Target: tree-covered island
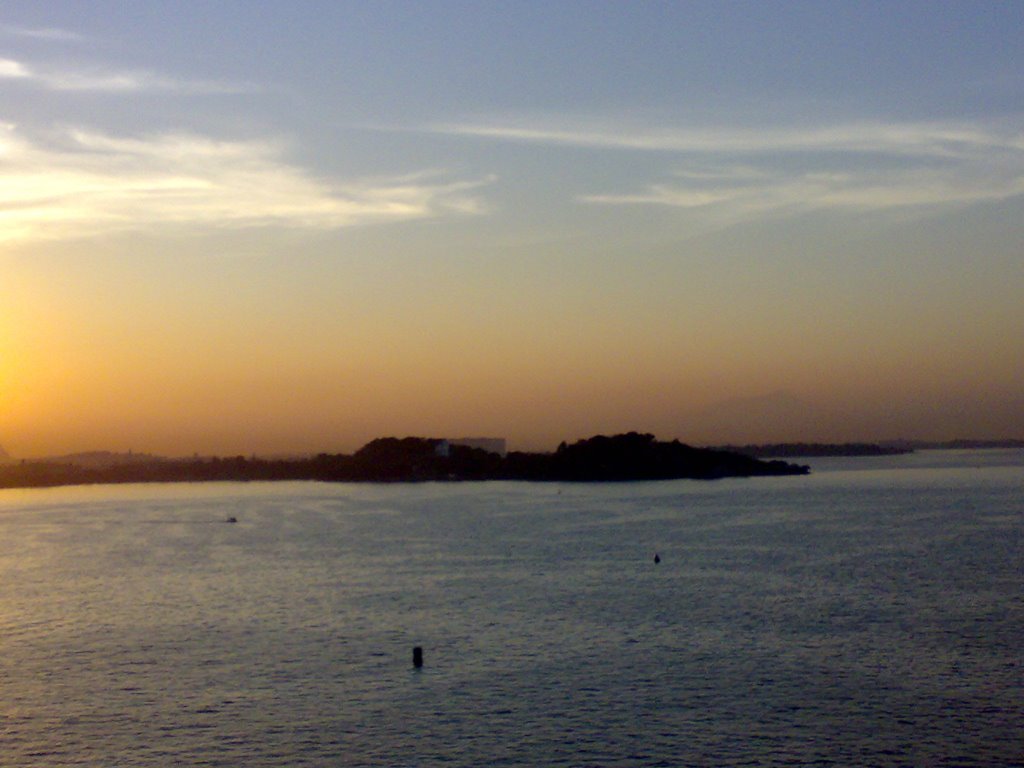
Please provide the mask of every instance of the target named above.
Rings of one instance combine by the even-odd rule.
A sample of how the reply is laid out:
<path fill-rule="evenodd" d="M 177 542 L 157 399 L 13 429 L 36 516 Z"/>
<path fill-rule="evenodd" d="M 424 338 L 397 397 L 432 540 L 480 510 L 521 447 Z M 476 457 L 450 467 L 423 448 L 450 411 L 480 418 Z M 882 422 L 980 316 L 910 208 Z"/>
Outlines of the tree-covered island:
<path fill-rule="evenodd" d="M 777 460 L 766 461 L 731 451 L 693 447 L 676 440 L 669 442 L 657 441 L 653 435 L 633 432 L 612 436 L 597 436 L 560 446 L 552 453 L 510 452 L 504 455 L 435 438 L 378 438 L 351 454 L 323 454 L 301 459 L 219 458 L 168 459 L 153 457 L 124 463 L 85 466 L 71 462 L 50 461 L 25 461 L 0 466 L 0 487 L 40 487 L 77 484 L 163 482 L 311 480 L 330 482 L 404 482 L 504 480 L 586 482 L 718 478 L 808 474 L 809 467 Z"/>

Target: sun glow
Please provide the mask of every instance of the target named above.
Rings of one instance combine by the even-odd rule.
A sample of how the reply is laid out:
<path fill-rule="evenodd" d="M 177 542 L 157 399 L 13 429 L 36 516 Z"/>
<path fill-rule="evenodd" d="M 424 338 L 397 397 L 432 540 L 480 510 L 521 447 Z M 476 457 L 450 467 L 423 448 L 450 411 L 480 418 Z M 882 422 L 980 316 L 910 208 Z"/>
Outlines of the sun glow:
<path fill-rule="evenodd" d="M 589 14 L 535 4 L 465 4 L 454 16 L 427 4 L 361 4 L 359 11 L 321 0 L 302 13 L 285 4 L 259 3 L 239 24 L 234 4 L 148 4 L 144 12 L 87 17 L 69 2 L 48 3 L 43 25 L 26 2 L 0 28 L 0 445 L 19 458 L 104 448 L 169 454 L 350 450 L 386 434 L 503 435 L 514 448 L 550 449 L 563 440 L 632 429 L 693 441 L 1004 437 L 1024 432 L 1020 387 L 1024 369 L 1024 162 L 1020 30 L 1024 4 L 991 4 L 982 15 L 964 4 L 918 4 L 895 16 L 880 6 L 825 14 L 789 3 L 761 15 L 745 4 L 608 4 Z"/>

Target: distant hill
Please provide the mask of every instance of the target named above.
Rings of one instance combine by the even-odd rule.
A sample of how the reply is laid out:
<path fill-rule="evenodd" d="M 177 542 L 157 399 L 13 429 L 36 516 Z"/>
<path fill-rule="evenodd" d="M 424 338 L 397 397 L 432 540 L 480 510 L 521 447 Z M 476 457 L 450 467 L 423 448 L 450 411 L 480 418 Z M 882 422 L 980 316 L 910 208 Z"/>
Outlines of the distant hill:
<path fill-rule="evenodd" d="M 660 442 L 653 435 L 631 432 L 612 436 L 599 435 L 570 444 L 562 443 L 554 453 L 509 452 L 504 456 L 468 446 L 452 445 L 449 441 L 427 438 L 383 438 L 372 441 L 355 453 L 348 469 L 349 479 L 383 481 L 486 479 L 586 482 L 681 479 L 709 479 L 774 475 L 806 474 L 809 468 L 778 461 L 767 462 L 732 452 L 691 447 L 678 441 Z"/>
<path fill-rule="evenodd" d="M 909 453 L 919 450 L 951 450 L 1024 448 L 1024 440 L 1016 439 L 986 440 L 966 439 L 958 439 L 943 442 L 904 440 L 881 441 L 877 443 L 852 442 L 848 443 L 808 443 L 802 442 L 731 445 L 718 446 L 718 450 L 730 451 L 760 458 L 858 457 L 893 455 Z"/>
<path fill-rule="evenodd" d="M 93 451 L 70 454 L 54 457 L 49 457 L 40 461 L 52 464 L 73 465 L 85 468 L 101 468 L 118 467 L 130 465 L 148 464 L 167 460 L 163 457 L 150 454 L 133 452 L 121 453 L 106 451 Z"/>
<path fill-rule="evenodd" d="M 505 470 L 509 479 L 573 481 L 577 482 L 685 479 L 714 479 L 718 478 L 809 474 L 809 467 L 778 461 L 766 461 L 732 451 L 693 447 L 676 440 L 669 442 L 657 441 L 652 434 L 630 433 L 611 436 L 600 435 L 570 444 L 562 443 L 554 454 L 508 454 Z"/>
<path fill-rule="evenodd" d="M 773 457 L 771 458 L 848 457 L 895 455 L 913 452 L 913 448 L 900 446 L 869 443 L 774 443 L 770 444 L 756 444 L 737 446 L 721 446 L 720 450 L 732 451 L 746 455 L 762 458 Z"/>
<path fill-rule="evenodd" d="M 553 453 L 511 452 L 505 455 L 440 439 L 415 437 L 374 439 L 352 455 L 322 454 L 307 459 L 271 460 L 249 457 L 169 459 L 140 454 L 89 453 L 6 465 L 0 469 L 0 487 L 34 487 L 76 484 L 162 482 L 308 480 L 338 482 L 394 482 L 498 480 L 595 482 L 635 480 L 694 479 L 808 474 L 810 468 L 777 460 L 766 461 L 733 452 L 692 447 L 677 441 L 659 442 L 650 434 L 631 433 L 612 436 L 600 435 L 568 445 L 564 443 Z"/>
<path fill-rule="evenodd" d="M 948 441 L 928 441 L 902 440 L 886 441 L 880 444 L 885 447 L 891 447 L 910 451 L 915 450 L 950 450 L 1024 448 L 1024 439 L 997 439 L 993 440 L 967 439 L 962 438 Z"/>

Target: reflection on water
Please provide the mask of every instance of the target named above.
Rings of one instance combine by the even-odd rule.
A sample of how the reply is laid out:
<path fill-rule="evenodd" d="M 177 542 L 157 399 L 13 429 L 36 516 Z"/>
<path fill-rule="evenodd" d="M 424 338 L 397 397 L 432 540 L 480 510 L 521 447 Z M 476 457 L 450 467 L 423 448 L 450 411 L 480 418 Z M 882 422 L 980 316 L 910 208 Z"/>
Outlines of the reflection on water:
<path fill-rule="evenodd" d="M 1008 765 L 1020 757 L 1024 734 L 1022 548 L 1024 465 L 1021 452 L 965 452 L 862 459 L 815 460 L 811 477 L 605 485 L 484 484 L 391 486 L 294 484 L 139 486 L 5 492 L 0 495 L 0 764 L 7 765 L 723 765 Z M 425 667 L 412 669 L 411 649 L 424 647 Z"/>

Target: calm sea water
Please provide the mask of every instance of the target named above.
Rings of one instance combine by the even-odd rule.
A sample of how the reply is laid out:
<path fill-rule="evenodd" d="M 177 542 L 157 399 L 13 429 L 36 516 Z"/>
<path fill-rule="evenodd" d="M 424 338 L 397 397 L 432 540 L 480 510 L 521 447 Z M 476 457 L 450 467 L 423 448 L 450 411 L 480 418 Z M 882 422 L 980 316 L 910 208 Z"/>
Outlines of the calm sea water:
<path fill-rule="evenodd" d="M 1024 451 L 920 453 L 899 458 L 817 460 L 811 477 L 589 485 L 506 483 L 398 485 L 260 484 L 165 485 L 0 491 L 0 766 L 528 766 L 1021 765 L 1024 753 Z M 424 648 L 425 666 L 412 669 L 411 648 Z"/>

